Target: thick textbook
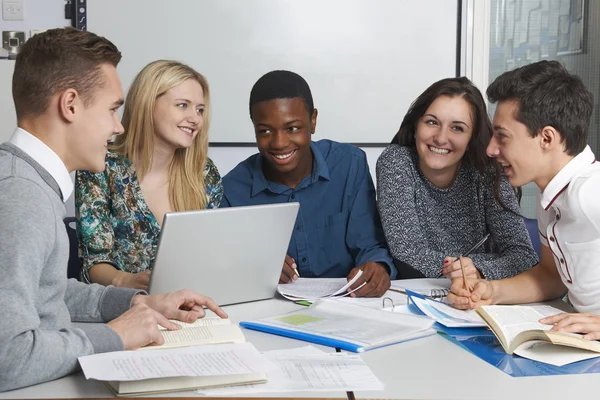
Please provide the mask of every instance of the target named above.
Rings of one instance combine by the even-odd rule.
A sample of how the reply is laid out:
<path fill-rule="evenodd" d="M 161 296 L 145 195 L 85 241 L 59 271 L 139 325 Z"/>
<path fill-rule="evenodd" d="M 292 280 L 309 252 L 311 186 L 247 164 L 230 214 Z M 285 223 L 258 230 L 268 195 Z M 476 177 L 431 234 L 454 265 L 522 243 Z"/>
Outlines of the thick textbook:
<path fill-rule="evenodd" d="M 388 345 L 432 335 L 436 332 L 432 327 L 434 321 L 427 317 L 397 313 L 355 305 L 343 304 L 332 300 L 324 299 L 316 302 L 310 307 L 285 314 L 252 321 L 240 322 L 240 326 L 251 329 L 341 349 L 354 352 L 360 352 Z"/>
<path fill-rule="evenodd" d="M 600 356 L 600 342 L 583 339 L 582 335 L 570 333 L 550 331 L 553 326 L 539 323 L 541 318 L 561 313 L 563 311 L 548 305 L 495 305 L 479 307 L 476 311 L 490 328 L 499 341 L 506 354 L 516 354 L 520 356 L 555 365 L 562 365 L 561 360 L 577 361 L 592 357 Z M 567 356 L 566 351 L 562 346 L 578 349 L 572 351 Z M 559 346 L 548 346 L 549 343 Z"/>

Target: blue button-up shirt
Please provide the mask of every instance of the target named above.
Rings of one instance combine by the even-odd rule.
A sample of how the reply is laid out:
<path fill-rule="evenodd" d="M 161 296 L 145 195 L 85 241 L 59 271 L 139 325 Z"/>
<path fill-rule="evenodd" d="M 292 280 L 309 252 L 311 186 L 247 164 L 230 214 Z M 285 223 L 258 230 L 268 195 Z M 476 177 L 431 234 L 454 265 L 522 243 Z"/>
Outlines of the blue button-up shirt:
<path fill-rule="evenodd" d="M 224 193 L 221 207 L 295 202 L 300 202 L 300 208 L 287 253 L 295 260 L 301 277 L 346 277 L 351 269 L 369 261 L 380 262 L 387 266 L 393 280 L 396 276 L 396 271 L 386 246 L 376 205 L 374 185 L 369 170 L 365 153 L 356 146 L 325 140 L 310 143 L 313 156 L 312 173 L 304 178 L 295 189 L 266 180 L 262 170 L 262 155 L 255 154 L 241 163 L 223 178 Z"/>

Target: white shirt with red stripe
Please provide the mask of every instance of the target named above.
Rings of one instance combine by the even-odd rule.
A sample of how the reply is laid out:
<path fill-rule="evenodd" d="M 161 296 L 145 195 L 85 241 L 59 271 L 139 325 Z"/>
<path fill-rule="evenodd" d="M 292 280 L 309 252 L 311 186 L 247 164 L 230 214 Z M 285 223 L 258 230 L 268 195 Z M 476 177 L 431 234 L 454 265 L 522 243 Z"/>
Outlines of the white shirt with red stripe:
<path fill-rule="evenodd" d="M 570 161 L 550 182 L 543 193 L 538 193 L 537 217 L 541 243 L 550 248 L 562 280 L 569 291 L 569 300 L 578 311 L 600 314 L 600 162 L 596 162 L 595 157 L 588 145 L 584 150 Z"/>

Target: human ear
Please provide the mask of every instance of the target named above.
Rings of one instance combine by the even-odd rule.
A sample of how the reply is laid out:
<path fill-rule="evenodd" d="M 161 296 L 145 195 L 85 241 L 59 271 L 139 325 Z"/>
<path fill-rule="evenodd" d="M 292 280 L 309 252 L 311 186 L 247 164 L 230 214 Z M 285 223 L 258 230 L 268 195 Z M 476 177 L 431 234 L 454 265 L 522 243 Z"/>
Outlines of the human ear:
<path fill-rule="evenodd" d="M 74 122 L 76 113 L 80 106 L 79 102 L 80 98 L 77 91 L 74 89 L 67 89 L 59 95 L 58 101 L 59 113 L 62 118 L 69 122 Z"/>
<path fill-rule="evenodd" d="M 540 144 L 543 150 L 548 150 L 553 149 L 557 146 L 562 145 L 562 138 L 560 134 L 554 127 L 550 126 L 544 126 L 540 131 L 538 135 L 540 138 Z"/>
<path fill-rule="evenodd" d="M 311 134 L 314 134 L 316 130 L 317 118 L 318 114 L 318 110 L 315 108 L 311 117 Z"/>

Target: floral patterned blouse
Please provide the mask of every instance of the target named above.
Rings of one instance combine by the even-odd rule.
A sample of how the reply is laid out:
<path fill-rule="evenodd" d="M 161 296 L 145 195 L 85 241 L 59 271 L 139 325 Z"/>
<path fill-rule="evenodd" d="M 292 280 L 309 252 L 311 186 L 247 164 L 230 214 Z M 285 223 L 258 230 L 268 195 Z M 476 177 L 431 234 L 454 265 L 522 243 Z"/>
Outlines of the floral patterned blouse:
<path fill-rule="evenodd" d="M 75 205 L 77 221 L 77 231 L 79 246 L 79 255 L 83 263 L 81 280 L 90 284 L 89 269 L 94 265 L 100 263 L 108 263 L 123 271 L 135 273 L 152 268 L 158 243 L 160 227 L 155 217 L 144 199 L 132 162 L 122 154 L 109 150 L 106 159 L 106 167 L 103 173 L 91 173 L 87 171 L 77 171 L 75 186 Z M 219 208 L 223 191 L 221 178 L 215 164 L 208 158 L 204 172 L 207 201 L 207 208 Z"/>

